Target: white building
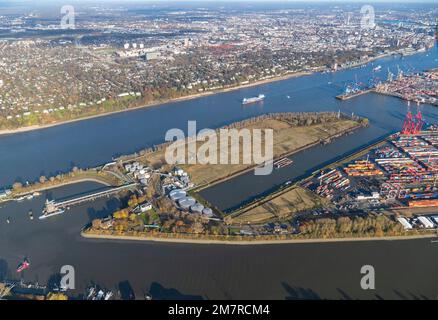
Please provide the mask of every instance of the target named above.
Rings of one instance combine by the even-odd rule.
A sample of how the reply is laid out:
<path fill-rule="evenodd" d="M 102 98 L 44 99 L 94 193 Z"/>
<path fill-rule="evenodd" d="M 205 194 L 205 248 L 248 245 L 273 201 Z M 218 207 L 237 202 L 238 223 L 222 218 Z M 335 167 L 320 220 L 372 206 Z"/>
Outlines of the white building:
<path fill-rule="evenodd" d="M 424 228 L 431 229 L 429 228 L 434 228 L 434 224 L 429 218 L 424 216 L 420 216 L 419 218 L 418 216 L 418 219 L 420 222 L 424 227 Z"/>
<path fill-rule="evenodd" d="M 400 217 L 396 219 L 403 225 L 403 226 L 405 230 L 411 230 L 413 228 L 411 223 L 405 218 L 404 217 Z"/>

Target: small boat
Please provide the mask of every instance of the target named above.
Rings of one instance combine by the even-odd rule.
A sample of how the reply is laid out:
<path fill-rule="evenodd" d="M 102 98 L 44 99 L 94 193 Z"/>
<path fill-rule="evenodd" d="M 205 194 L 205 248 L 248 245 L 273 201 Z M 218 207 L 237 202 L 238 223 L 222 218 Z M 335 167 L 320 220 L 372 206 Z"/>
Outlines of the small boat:
<path fill-rule="evenodd" d="M 379 65 L 377 67 L 373 68 L 374 73 L 375 72 L 379 72 L 380 71 L 382 67 Z"/>
<path fill-rule="evenodd" d="M 65 213 L 65 209 L 60 209 L 62 208 L 58 209 L 57 210 L 48 212 L 49 211 L 43 211 L 43 215 L 40 216 L 39 219 L 42 220 L 53 216 L 60 215 L 64 213 Z"/>
<path fill-rule="evenodd" d="M 25 270 L 29 268 L 30 268 L 30 262 L 25 258 L 23 262 L 19 264 L 16 271 L 18 272 L 16 273 L 20 273 Z"/>
<path fill-rule="evenodd" d="M 6 220 L 7 224 L 11 223 L 10 222 L 10 220 L 9 216 Z"/>
<path fill-rule="evenodd" d="M 145 300 L 149 300 L 149 301 L 153 299 L 152 295 L 150 293 L 146 293 L 145 296 Z"/>
<path fill-rule="evenodd" d="M 33 220 L 34 219 L 32 210 L 30 210 L 28 214 L 29 214 L 30 221 L 31 220 Z"/>
<path fill-rule="evenodd" d="M 66 210 L 62 208 L 57 208 L 54 200 L 51 201 L 47 200 L 45 209 L 43 211 L 43 216 L 42 214 L 39 218 L 40 220 L 48 218 L 54 216 L 58 215 L 63 214 Z"/>

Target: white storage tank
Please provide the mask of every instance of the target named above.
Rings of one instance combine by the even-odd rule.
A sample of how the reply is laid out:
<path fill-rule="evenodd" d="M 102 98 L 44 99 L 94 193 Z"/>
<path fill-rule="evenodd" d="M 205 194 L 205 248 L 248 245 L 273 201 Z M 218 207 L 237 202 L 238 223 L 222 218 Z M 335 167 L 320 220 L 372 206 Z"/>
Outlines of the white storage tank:
<path fill-rule="evenodd" d="M 197 213 L 202 213 L 202 212 L 204 208 L 204 206 L 202 204 L 198 203 L 194 204 L 196 205 L 191 206 L 191 208 L 190 208 L 192 212 Z"/>
<path fill-rule="evenodd" d="M 185 197 L 183 198 L 178 200 L 178 203 L 181 208 L 185 210 L 187 210 L 191 207 L 196 204 L 196 200 L 194 198 L 190 197 Z"/>
<path fill-rule="evenodd" d="M 170 196 L 171 200 L 176 201 L 178 200 L 186 197 L 186 192 L 184 190 L 178 189 L 173 189 L 169 194 L 169 198 Z"/>

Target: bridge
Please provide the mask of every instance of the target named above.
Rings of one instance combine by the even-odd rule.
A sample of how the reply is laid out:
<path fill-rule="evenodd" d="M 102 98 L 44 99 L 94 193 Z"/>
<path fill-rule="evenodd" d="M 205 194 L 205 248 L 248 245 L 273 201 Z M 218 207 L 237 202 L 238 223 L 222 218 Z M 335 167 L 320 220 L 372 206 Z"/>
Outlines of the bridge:
<path fill-rule="evenodd" d="M 104 197 L 108 197 L 114 194 L 116 194 L 124 190 L 131 189 L 137 186 L 137 183 L 127 184 L 122 186 L 116 187 L 102 191 L 77 197 L 72 199 L 67 200 L 58 202 L 52 202 L 50 208 L 47 203 L 46 210 L 49 212 L 53 210 L 67 208 L 71 206 L 80 204 L 85 202 L 92 201 L 96 199 Z"/>

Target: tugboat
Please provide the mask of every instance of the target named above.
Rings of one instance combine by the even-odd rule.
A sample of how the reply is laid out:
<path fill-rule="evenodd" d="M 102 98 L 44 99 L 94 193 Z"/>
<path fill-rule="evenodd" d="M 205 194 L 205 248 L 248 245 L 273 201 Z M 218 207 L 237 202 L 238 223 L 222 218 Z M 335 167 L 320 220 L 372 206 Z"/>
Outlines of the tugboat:
<path fill-rule="evenodd" d="M 19 264 L 16 271 L 18 272 L 16 273 L 20 273 L 25 270 L 29 268 L 30 268 L 30 262 L 26 259 L 28 258 L 25 258 L 22 263 Z"/>
<path fill-rule="evenodd" d="M 59 208 L 56 207 L 55 202 L 53 199 L 52 201 L 46 200 L 46 205 L 43 211 L 43 216 L 42 214 L 39 218 L 40 220 L 44 219 L 61 214 L 65 213 L 65 209 Z"/>

